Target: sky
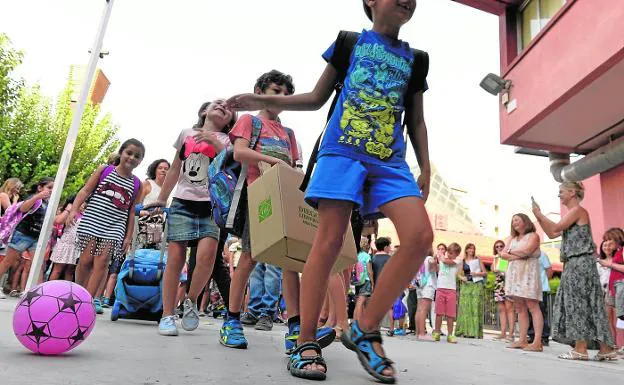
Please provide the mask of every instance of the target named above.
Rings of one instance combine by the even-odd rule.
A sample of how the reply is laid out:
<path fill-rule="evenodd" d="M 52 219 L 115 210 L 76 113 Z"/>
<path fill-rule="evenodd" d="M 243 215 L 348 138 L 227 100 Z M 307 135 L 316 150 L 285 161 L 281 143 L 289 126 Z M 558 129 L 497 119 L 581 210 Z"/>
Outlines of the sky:
<path fill-rule="evenodd" d="M 103 48 L 111 52 L 98 64 L 112 83 L 101 109 L 111 113 L 122 141 L 134 136 L 146 145 L 146 159 L 136 172 L 142 178 L 149 162 L 159 158 L 173 159 L 172 145 L 180 130 L 193 125 L 201 102 L 252 91 L 255 80 L 263 73 L 275 68 L 293 76 L 297 93 L 311 91 L 326 65 L 321 56 L 340 30 L 360 31 L 371 26 L 358 0 L 318 0 L 314 1 L 266 0 L 219 1 L 215 0 L 115 0 Z M 429 88 L 424 97 L 425 118 L 428 128 L 430 160 L 451 187 L 466 191 L 473 199 L 526 208 L 532 194 L 545 211 L 559 211 L 557 185 L 550 174 L 546 158 L 514 154 L 513 147 L 500 145 L 498 99 L 479 88 L 479 82 L 488 72 L 499 73 L 498 17 L 446 0 L 419 0 L 414 18 L 401 29 L 400 39 L 430 54 Z M 26 59 L 15 75 L 24 78 L 29 85 L 39 83 L 45 95 L 56 97 L 66 82 L 71 64 L 86 64 L 105 4 L 105 0 L 0 0 L 0 30 L 10 37 L 15 47 L 24 51 Z M 329 103 L 317 112 L 284 112 L 281 117 L 283 124 L 294 129 L 306 160 L 324 124 Z M 417 165 L 412 149 L 408 153 L 408 164 Z"/>

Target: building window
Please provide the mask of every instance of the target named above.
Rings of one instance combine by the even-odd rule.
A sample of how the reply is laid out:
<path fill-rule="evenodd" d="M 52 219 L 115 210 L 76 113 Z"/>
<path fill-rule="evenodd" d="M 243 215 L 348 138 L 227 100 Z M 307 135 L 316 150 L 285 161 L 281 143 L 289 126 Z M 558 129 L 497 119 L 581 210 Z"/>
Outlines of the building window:
<path fill-rule="evenodd" d="M 528 0 L 520 9 L 520 30 L 521 36 L 520 43 L 521 45 L 520 50 L 524 50 L 538 33 L 544 28 L 551 19 L 565 4 L 567 0 Z"/>

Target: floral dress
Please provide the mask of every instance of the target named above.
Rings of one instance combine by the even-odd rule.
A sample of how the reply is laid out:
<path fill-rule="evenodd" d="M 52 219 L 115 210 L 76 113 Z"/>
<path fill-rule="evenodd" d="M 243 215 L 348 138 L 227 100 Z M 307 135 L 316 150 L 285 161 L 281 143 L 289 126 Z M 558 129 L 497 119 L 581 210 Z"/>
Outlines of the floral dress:
<path fill-rule="evenodd" d="M 513 260 L 509 262 L 508 269 L 505 279 L 505 292 L 507 296 L 542 301 L 542 294 L 539 258 L 541 254 L 539 248 L 528 258 Z M 513 252 L 514 249 L 523 247 L 528 240 L 530 234 L 525 234 L 521 239 L 513 238 L 510 243 L 510 248 Z"/>
<path fill-rule="evenodd" d="M 561 260 L 564 264 L 564 267 L 554 306 L 552 323 L 553 339 L 559 342 L 572 345 L 577 341 L 588 341 L 588 349 L 599 349 L 598 342 L 602 342 L 610 346 L 614 346 L 614 340 L 606 317 L 604 297 L 594 256 L 595 249 L 589 224 L 579 225 L 575 223 L 569 228 L 563 231 L 563 236 L 561 250 Z"/>

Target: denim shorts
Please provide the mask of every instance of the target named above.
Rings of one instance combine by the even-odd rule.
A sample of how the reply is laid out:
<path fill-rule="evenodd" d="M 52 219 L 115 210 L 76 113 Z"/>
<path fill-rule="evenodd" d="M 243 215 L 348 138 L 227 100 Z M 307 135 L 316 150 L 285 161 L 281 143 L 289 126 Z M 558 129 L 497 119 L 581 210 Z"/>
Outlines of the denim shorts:
<path fill-rule="evenodd" d="M 366 297 L 370 297 L 372 293 L 372 285 L 370 280 L 366 280 L 364 284 L 355 286 L 355 293 L 356 297 L 361 297 L 359 296 Z"/>
<path fill-rule="evenodd" d="M 12 248 L 20 252 L 29 251 L 34 252 L 36 248 L 38 239 L 31 237 L 20 232 L 15 230 L 8 244 L 8 247 Z"/>
<path fill-rule="evenodd" d="M 340 155 L 324 155 L 318 159 L 316 168 L 305 196 L 306 202 L 317 209 L 319 199 L 326 199 L 350 201 L 360 208 L 363 217 L 379 217 L 379 207 L 397 199 L 411 196 L 422 198 L 422 194 L 406 162 L 399 165 L 388 166 L 368 163 Z"/>
<path fill-rule="evenodd" d="M 195 241 L 208 237 L 219 240 L 219 228 L 215 223 L 212 214 L 211 202 L 207 201 L 191 201 L 174 198 L 171 204 L 169 214 L 167 218 L 168 224 L 168 241 Z"/>

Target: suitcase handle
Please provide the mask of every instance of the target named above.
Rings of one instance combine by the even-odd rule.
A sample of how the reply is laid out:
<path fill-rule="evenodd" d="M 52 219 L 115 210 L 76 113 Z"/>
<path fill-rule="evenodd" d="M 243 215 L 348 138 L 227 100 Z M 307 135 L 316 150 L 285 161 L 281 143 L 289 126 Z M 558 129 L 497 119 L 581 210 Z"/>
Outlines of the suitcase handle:
<path fill-rule="evenodd" d="M 157 279 L 160 280 L 162 276 L 164 268 L 164 257 L 167 244 L 167 239 L 166 235 L 168 230 L 168 222 L 167 217 L 169 213 L 169 208 L 163 208 L 164 221 L 164 225 L 163 234 L 160 246 L 160 258 L 158 266 Z M 138 241 L 138 226 L 139 228 L 138 220 L 134 220 L 134 225 L 131 248 L 128 254 L 129 264 L 129 278 L 132 279 L 134 271 L 134 262 L 136 249 Z M 137 206 L 136 216 L 140 211 Z"/>

